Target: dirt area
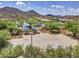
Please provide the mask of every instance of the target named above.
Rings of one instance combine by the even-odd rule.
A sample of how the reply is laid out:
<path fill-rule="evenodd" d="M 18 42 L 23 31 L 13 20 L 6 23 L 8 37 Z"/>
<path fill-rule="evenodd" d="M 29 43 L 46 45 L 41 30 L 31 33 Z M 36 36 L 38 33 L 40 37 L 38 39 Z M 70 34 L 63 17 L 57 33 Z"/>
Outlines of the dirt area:
<path fill-rule="evenodd" d="M 43 28 L 38 31 L 41 31 L 43 33 L 52 33 L 50 31 L 45 28 Z"/>
<path fill-rule="evenodd" d="M 32 35 L 33 42 L 33 46 L 35 46 L 43 48 L 49 47 L 56 48 L 61 45 L 63 47 L 67 47 L 71 45 L 73 46 L 79 43 L 78 42 L 78 41 L 70 37 L 66 36 L 62 34 L 51 34 L 45 33 L 42 33 L 38 34 Z M 31 35 L 24 35 L 23 38 L 13 39 L 12 38 L 9 42 L 15 46 L 18 45 L 23 45 L 24 47 L 30 44 L 31 44 Z"/>

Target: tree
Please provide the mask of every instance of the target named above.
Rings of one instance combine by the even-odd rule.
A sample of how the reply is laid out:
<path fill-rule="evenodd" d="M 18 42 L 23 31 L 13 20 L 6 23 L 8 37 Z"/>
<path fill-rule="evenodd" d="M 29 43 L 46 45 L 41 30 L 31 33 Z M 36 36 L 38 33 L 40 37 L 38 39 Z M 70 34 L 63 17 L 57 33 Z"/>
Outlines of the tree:
<path fill-rule="evenodd" d="M 0 29 L 6 29 L 7 27 L 7 21 L 1 20 L 0 21 Z"/>
<path fill-rule="evenodd" d="M 4 39 L 6 40 L 10 40 L 11 39 L 11 35 L 9 31 L 7 30 L 0 30 L 0 37 L 6 38 Z"/>
<path fill-rule="evenodd" d="M 50 27 L 51 30 L 58 30 L 59 32 L 60 28 L 60 24 L 57 22 L 53 22 Z"/>
<path fill-rule="evenodd" d="M 7 30 L 1 30 L 0 33 L 0 48 L 1 48 L 7 45 L 9 43 L 6 41 L 11 39 L 11 35 L 9 31 Z"/>
<path fill-rule="evenodd" d="M 60 23 L 56 21 L 51 21 L 53 22 L 49 22 L 45 23 L 47 27 L 48 30 L 52 31 L 57 30 L 59 32 L 60 32 L 60 28 L 61 24 Z"/>
<path fill-rule="evenodd" d="M 72 27 L 73 23 L 72 21 L 68 21 L 64 23 L 65 29 L 67 29 L 71 27 Z"/>
<path fill-rule="evenodd" d="M 7 24 L 7 28 L 11 33 L 11 34 L 15 32 L 15 34 L 19 32 L 19 30 L 18 25 L 14 22 L 10 22 Z"/>
<path fill-rule="evenodd" d="M 76 37 L 76 36 L 79 32 L 79 25 L 73 25 L 72 28 L 69 28 L 70 31 L 72 31 L 74 37 Z"/>
<path fill-rule="evenodd" d="M 75 21 L 69 21 L 65 23 L 65 28 L 73 33 L 73 37 L 77 37 L 76 36 L 79 32 L 79 23 Z"/>
<path fill-rule="evenodd" d="M 52 22 L 48 21 L 47 21 L 42 22 L 46 25 L 46 29 L 50 30 L 50 27 Z"/>

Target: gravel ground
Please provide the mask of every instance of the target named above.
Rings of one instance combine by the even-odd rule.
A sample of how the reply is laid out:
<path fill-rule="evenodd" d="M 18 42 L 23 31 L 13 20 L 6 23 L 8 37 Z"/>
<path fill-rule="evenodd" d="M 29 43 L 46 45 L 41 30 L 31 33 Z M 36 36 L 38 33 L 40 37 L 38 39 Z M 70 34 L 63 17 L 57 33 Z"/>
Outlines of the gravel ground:
<path fill-rule="evenodd" d="M 63 47 L 67 47 L 71 45 L 73 46 L 79 43 L 78 42 L 78 41 L 74 39 L 69 37 L 62 34 L 51 34 L 45 33 L 41 33 L 39 34 L 33 35 L 33 46 L 35 46 L 43 48 L 49 47 L 56 48 L 61 45 Z M 23 45 L 24 47 L 30 44 L 31 36 L 29 35 L 25 35 L 23 38 L 13 39 L 12 38 L 9 42 L 15 46 L 18 45 Z"/>

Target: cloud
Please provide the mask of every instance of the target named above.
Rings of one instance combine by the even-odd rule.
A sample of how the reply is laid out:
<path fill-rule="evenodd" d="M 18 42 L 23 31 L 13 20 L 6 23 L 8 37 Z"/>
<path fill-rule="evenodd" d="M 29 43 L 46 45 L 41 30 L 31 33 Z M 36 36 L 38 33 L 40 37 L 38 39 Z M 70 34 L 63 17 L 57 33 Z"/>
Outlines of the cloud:
<path fill-rule="evenodd" d="M 25 5 L 25 3 L 21 1 L 17 1 L 16 4 L 17 5 Z"/>
<path fill-rule="evenodd" d="M 48 11 L 52 9 L 47 9 Z"/>
<path fill-rule="evenodd" d="M 4 6 L 0 6 L 0 8 L 6 7 Z"/>
<path fill-rule="evenodd" d="M 74 8 L 67 8 L 68 11 L 72 12 L 78 9 Z"/>
<path fill-rule="evenodd" d="M 56 8 L 64 8 L 64 6 L 60 5 L 51 5 L 51 7 Z"/>
<path fill-rule="evenodd" d="M 27 5 L 31 5 L 31 3 L 27 3 Z"/>
<path fill-rule="evenodd" d="M 32 7 L 27 7 L 28 9 L 32 9 Z"/>
<path fill-rule="evenodd" d="M 66 10 L 65 8 L 62 12 L 65 14 L 70 15 L 79 15 L 79 8 L 68 8 Z"/>
<path fill-rule="evenodd" d="M 51 7 L 56 7 L 56 5 L 51 5 Z"/>
<path fill-rule="evenodd" d="M 40 9 L 45 11 L 42 12 L 45 12 L 47 15 L 47 13 L 57 15 L 64 15 L 62 16 L 67 15 L 79 15 L 79 8 L 73 8 L 69 7 L 67 8 L 63 6 L 59 5 L 52 5 L 51 7 L 53 8 L 44 8 Z"/>
<path fill-rule="evenodd" d="M 27 7 L 30 8 L 32 7 Z"/>
<path fill-rule="evenodd" d="M 79 12 L 79 8 L 77 8 L 78 13 Z"/>
<path fill-rule="evenodd" d="M 41 8 L 41 6 L 38 6 L 38 8 Z"/>
<path fill-rule="evenodd" d="M 4 4 L 0 2 L 0 5 Z"/>
<path fill-rule="evenodd" d="M 56 5 L 56 8 L 64 8 L 64 6 L 60 5 Z"/>
<path fill-rule="evenodd" d="M 79 8 L 68 8 L 68 11 L 77 13 L 78 11 L 79 13 Z"/>
<path fill-rule="evenodd" d="M 47 8 L 41 8 L 45 10 Z"/>
<path fill-rule="evenodd" d="M 52 9 L 51 12 L 51 14 L 60 15 L 79 15 L 79 8 L 69 8 L 71 7 L 67 8 L 57 9 Z M 49 10 L 48 12 L 50 12 Z"/>
<path fill-rule="evenodd" d="M 51 14 L 64 15 L 79 15 L 79 8 L 73 8 L 69 7 L 67 8 L 62 5 L 52 5 L 50 6 L 54 9 L 50 10 L 52 11 Z M 56 13 L 55 14 L 55 12 L 56 12 Z"/>

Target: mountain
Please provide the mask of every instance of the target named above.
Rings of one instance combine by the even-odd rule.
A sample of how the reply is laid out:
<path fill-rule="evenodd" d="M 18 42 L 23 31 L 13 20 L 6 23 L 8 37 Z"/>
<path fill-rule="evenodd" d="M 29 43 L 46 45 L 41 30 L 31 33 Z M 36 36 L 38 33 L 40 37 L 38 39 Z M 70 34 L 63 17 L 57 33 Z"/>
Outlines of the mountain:
<path fill-rule="evenodd" d="M 45 16 L 54 16 L 52 14 L 48 14 Z"/>
<path fill-rule="evenodd" d="M 17 15 L 16 17 L 17 13 L 19 15 L 23 15 L 23 16 L 27 13 L 25 12 L 13 7 L 7 7 L 9 6 L 1 8 L 0 9 L 0 19 L 17 19 Z"/>
<path fill-rule="evenodd" d="M 29 15 L 34 14 L 32 15 L 37 14 L 38 16 L 38 13 L 33 10 L 31 10 L 26 13 Z M 39 15 L 40 15 L 40 14 L 39 13 Z"/>
<path fill-rule="evenodd" d="M 33 10 L 28 11 L 26 12 L 19 9 L 18 8 L 10 7 L 7 6 L 7 7 L 0 8 L 0 19 L 4 19 L 2 18 L 7 19 L 17 19 L 17 15 L 24 17 L 26 19 L 27 17 L 27 19 L 34 16 L 36 17 L 49 19 L 53 17 L 51 15 L 51 17 L 47 15 L 42 15 Z"/>
<path fill-rule="evenodd" d="M 27 11 L 26 14 L 30 17 L 34 16 L 39 17 L 40 17 L 44 16 L 40 14 L 33 10 L 29 10 L 31 11 Z"/>
<path fill-rule="evenodd" d="M 54 18 L 63 19 L 79 19 L 79 15 L 73 16 L 72 14 L 71 16 L 69 15 L 64 16 L 60 15 L 51 15 L 53 14 L 42 15 L 37 12 L 33 10 L 28 11 L 26 12 L 21 10 L 17 8 L 11 7 L 5 6 L 7 7 L 0 8 L 0 19 L 11 19 L 9 20 L 13 19 L 11 20 L 17 20 L 18 16 L 20 17 L 21 15 L 23 19 L 27 19 L 31 17 L 37 17 L 41 19 L 56 19 Z"/>
<path fill-rule="evenodd" d="M 48 14 L 45 16 L 57 17 L 64 17 L 61 15 L 56 15 Z"/>
<path fill-rule="evenodd" d="M 16 8 L 10 7 L 2 7 L 4 8 L 0 8 L 0 14 L 24 14 L 26 13 Z"/>

